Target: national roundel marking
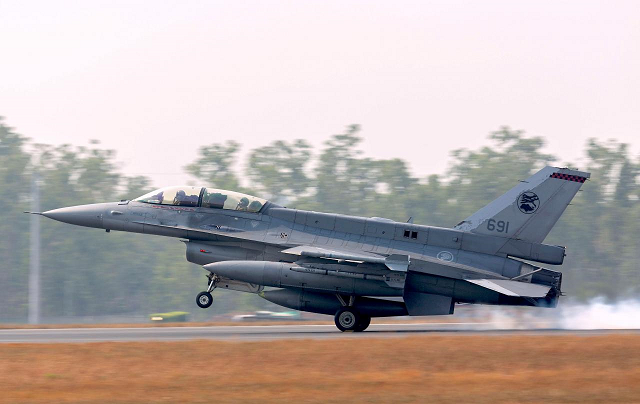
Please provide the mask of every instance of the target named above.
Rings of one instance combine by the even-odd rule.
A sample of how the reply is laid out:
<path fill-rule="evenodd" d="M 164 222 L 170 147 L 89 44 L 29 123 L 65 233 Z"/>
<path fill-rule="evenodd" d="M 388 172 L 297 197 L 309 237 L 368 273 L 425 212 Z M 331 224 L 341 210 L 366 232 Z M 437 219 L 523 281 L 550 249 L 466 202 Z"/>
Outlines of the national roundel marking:
<path fill-rule="evenodd" d="M 517 200 L 517 205 L 519 209 L 522 213 L 528 214 L 532 214 L 537 211 L 538 207 L 539 207 L 540 203 L 539 197 L 533 192 L 527 191 L 529 192 L 524 192 L 520 194 Z"/>
<path fill-rule="evenodd" d="M 448 251 L 441 251 L 436 255 L 437 259 L 444 261 L 450 262 L 453 261 L 454 257 L 452 253 Z"/>

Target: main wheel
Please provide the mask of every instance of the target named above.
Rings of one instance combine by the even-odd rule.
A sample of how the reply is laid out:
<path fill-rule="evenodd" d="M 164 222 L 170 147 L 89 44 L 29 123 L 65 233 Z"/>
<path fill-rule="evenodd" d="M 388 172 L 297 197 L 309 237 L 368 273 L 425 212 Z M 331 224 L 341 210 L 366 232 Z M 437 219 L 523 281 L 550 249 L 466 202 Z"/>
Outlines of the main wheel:
<path fill-rule="evenodd" d="M 360 315 L 360 318 L 355 327 L 354 331 L 359 332 L 361 332 L 367 329 L 370 324 L 371 320 L 371 316 Z"/>
<path fill-rule="evenodd" d="M 336 312 L 335 317 L 335 323 L 338 329 L 343 332 L 348 331 L 356 331 L 356 328 L 360 320 L 360 315 L 353 308 L 349 307 L 342 307 Z"/>
<path fill-rule="evenodd" d="M 208 292 L 204 291 L 204 292 L 199 293 L 196 298 L 196 302 L 199 307 L 202 308 L 207 308 L 211 306 L 213 301 L 213 299 L 212 295 Z"/>

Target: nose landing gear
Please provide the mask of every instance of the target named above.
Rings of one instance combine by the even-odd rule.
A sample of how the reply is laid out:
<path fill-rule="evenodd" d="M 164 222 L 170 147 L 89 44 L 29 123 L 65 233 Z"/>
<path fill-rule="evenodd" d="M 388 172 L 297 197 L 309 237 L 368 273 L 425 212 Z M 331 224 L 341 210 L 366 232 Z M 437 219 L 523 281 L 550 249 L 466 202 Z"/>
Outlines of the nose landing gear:
<path fill-rule="evenodd" d="M 213 302 L 213 299 L 212 294 L 206 291 L 202 291 L 204 292 L 201 292 L 197 295 L 196 300 L 197 305 L 201 308 L 207 308 L 211 306 Z"/>
<path fill-rule="evenodd" d="M 209 279 L 207 291 L 200 292 L 196 298 L 196 304 L 201 308 L 207 308 L 211 306 L 213 302 L 213 298 L 211 292 L 216 288 L 218 281 L 219 283 L 219 278 L 214 274 L 210 274 L 206 276 Z"/>

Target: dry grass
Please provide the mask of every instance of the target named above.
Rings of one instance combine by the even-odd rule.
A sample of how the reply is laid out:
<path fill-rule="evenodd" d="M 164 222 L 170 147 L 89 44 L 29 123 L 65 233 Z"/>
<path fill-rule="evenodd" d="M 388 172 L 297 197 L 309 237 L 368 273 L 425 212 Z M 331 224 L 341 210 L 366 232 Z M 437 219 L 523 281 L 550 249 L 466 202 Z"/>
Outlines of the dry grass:
<path fill-rule="evenodd" d="M 580 336 L 428 336 L 382 339 L 359 339 L 346 334 L 345 338 L 325 340 L 285 340 L 270 342 L 231 342 L 201 341 L 150 343 L 30 344 L 0 344 L 0 403 L 144 403 L 307 402 L 373 402 L 514 403 L 567 402 L 571 403 L 640 402 L 640 335 Z"/>

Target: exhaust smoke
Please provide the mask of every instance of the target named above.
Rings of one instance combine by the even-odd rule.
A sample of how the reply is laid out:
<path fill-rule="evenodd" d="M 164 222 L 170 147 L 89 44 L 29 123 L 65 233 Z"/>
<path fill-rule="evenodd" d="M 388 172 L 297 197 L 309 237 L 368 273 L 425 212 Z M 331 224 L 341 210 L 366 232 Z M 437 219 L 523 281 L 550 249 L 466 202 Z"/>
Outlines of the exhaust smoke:
<path fill-rule="evenodd" d="M 485 306 L 481 309 L 474 312 L 474 318 L 486 321 L 478 324 L 478 328 L 497 330 L 559 329 L 574 330 L 636 329 L 640 329 L 640 300 L 630 299 L 614 302 L 608 302 L 601 296 L 586 303 L 562 303 L 555 309 L 541 309 L 525 307 L 489 307 Z"/>
<path fill-rule="evenodd" d="M 580 305 L 569 305 L 560 309 L 559 328 L 568 329 L 640 329 L 640 300 L 625 300 L 614 303 L 608 303 L 602 298 L 596 298 L 586 304 Z"/>

